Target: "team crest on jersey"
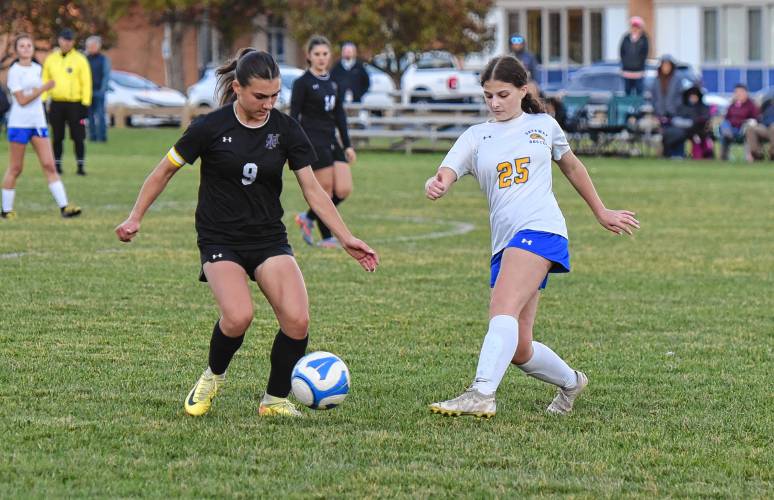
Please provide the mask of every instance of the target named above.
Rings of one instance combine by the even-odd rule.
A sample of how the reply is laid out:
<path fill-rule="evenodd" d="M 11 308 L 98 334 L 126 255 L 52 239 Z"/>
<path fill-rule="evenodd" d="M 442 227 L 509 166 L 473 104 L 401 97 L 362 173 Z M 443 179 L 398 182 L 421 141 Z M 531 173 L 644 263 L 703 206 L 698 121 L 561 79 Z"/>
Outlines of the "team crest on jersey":
<path fill-rule="evenodd" d="M 280 134 L 273 134 L 271 133 L 267 135 L 267 137 L 265 147 L 267 149 L 271 150 L 276 148 L 279 144 L 279 140 Z"/>
<path fill-rule="evenodd" d="M 534 144 L 539 144 L 548 145 L 546 140 L 547 134 L 543 131 L 539 129 L 532 129 L 525 132 L 525 133 L 529 138 L 529 143 Z"/>

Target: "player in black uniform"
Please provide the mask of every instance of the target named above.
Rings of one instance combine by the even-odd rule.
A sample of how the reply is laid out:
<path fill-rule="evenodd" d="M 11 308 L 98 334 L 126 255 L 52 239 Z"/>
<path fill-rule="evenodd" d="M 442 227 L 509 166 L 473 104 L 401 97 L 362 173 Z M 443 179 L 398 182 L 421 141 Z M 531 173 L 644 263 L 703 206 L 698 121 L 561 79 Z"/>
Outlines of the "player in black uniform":
<path fill-rule="evenodd" d="M 347 120 L 343 105 L 337 97 L 337 88 L 328 71 L 331 54 L 330 43 L 325 37 L 314 35 L 307 44 L 307 60 L 309 64 L 308 70 L 293 83 L 290 115 L 299 122 L 311 140 L 318 158 L 312 165 L 317 180 L 331 197 L 335 206 L 339 204 L 351 194 L 353 183 L 349 164 L 356 161 L 355 150 L 351 145 L 347 129 Z M 307 213 L 299 214 L 295 220 L 301 229 L 304 241 L 309 245 L 313 244 L 313 223 L 317 220 L 322 239 L 317 245 L 328 248 L 338 248 L 340 244 L 326 224 L 317 215 L 312 207 Z M 341 142 L 336 137 L 337 128 Z"/>
<path fill-rule="evenodd" d="M 379 258 L 369 246 L 353 236 L 344 224 L 330 198 L 317 181 L 309 165 L 316 160 L 312 146 L 297 122 L 273 108 L 280 90 L 280 70 L 270 54 L 243 48 L 236 58 L 218 69 L 222 107 L 195 120 L 144 182 L 134 207 L 128 218 L 115 229 L 119 239 L 127 243 L 138 233 L 143 216 L 181 166 L 201 158 L 200 181 L 196 222 L 202 266 L 200 280 L 208 282 L 222 315 L 214 327 L 210 344 L 208 367 L 188 395 L 183 408 L 190 415 L 203 415 L 210 409 L 212 400 L 225 380 L 225 371 L 231 359 L 242 343 L 244 334 L 253 319 L 253 306 L 245 273 L 256 282 L 274 310 L 280 326 L 271 351 L 271 371 L 266 392 L 259 407 L 259 414 L 297 416 L 301 414 L 288 399 L 292 367 L 305 353 L 309 320 L 308 299 L 302 275 L 293 256 L 282 221 L 283 209 L 280 203 L 283 167 L 286 161 L 294 173 L 307 201 L 338 237 L 344 249 L 368 271 L 375 271 Z"/>

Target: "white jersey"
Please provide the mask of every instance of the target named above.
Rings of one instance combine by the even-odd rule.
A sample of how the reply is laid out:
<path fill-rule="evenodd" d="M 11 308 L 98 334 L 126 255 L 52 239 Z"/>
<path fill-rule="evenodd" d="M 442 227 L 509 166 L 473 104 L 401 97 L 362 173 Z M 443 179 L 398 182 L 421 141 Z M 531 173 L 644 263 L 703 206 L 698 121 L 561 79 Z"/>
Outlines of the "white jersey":
<path fill-rule="evenodd" d="M 23 66 L 17 62 L 10 67 L 8 72 L 7 85 L 12 94 L 10 111 L 7 124 L 8 128 L 43 128 L 47 126 L 45 113 L 42 101 L 40 96 L 23 106 L 18 103 L 14 94 L 19 91 L 26 92 L 42 86 L 42 67 L 33 61 L 30 66 Z"/>
<path fill-rule="evenodd" d="M 478 180 L 482 191 L 486 194 L 489 205 L 493 255 L 505 248 L 508 242 L 518 231 L 526 229 L 553 233 L 568 238 L 565 220 L 552 191 L 552 160 L 558 160 L 570 149 L 564 133 L 554 118 L 547 114 L 530 114 L 525 112 L 515 119 L 503 122 L 492 121 L 475 125 L 467 129 L 457 140 L 440 165 L 451 168 L 459 178 L 468 173 Z"/>

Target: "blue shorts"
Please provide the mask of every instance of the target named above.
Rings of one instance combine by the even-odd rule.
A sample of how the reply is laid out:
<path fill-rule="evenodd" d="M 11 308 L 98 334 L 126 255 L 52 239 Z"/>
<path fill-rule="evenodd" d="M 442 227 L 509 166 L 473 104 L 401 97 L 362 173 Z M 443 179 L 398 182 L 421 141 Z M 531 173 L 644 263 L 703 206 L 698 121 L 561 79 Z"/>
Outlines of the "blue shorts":
<path fill-rule="evenodd" d="M 570 259 L 567 239 L 560 235 L 547 232 L 530 230 L 521 230 L 509 241 L 506 247 L 520 248 L 540 256 L 552 262 L 552 266 L 548 273 L 565 273 L 570 272 Z M 502 257 L 505 249 L 492 256 L 490 266 L 491 270 L 490 285 L 493 288 L 499 274 Z M 548 274 L 538 288 L 544 289 L 547 283 Z"/>
<path fill-rule="evenodd" d="M 28 144 L 31 140 L 32 137 L 48 138 L 48 130 L 46 126 L 41 128 L 8 128 L 8 141 L 23 144 Z"/>

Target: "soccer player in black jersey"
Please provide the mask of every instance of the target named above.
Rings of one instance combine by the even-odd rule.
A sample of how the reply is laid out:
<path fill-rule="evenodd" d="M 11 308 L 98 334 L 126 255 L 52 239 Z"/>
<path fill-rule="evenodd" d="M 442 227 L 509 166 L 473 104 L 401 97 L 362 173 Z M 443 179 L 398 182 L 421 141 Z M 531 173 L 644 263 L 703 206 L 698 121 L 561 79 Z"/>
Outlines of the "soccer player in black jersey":
<path fill-rule="evenodd" d="M 349 164 L 356 161 L 355 150 L 351 145 L 347 129 L 347 120 L 343 105 L 337 97 L 337 88 L 328 71 L 331 54 L 331 43 L 324 36 L 314 35 L 307 44 L 307 60 L 309 64 L 308 70 L 293 83 L 290 116 L 298 120 L 310 139 L 317 155 L 317 160 L 312 165 L 316 178 L 332 199 L 335 206 L 339 204 L 351 194 L 353 183 Z M 313 244 L 313 226 L 317 220 L 322 239 L 317 246 L 336 249 L 341 243 L 332 235 L 330 229 L 317 215 L 312 206 L 309 211 L 298 215 L 295 220 L 301 229 L 304 241 L 309 245 Z M 341 143 L 336 136 L 337 129 Z"/>
<path fill-rule="evenodd" d="M 261 415 L 299 416 L 299 412 L 288 399 L 292 367 L 305 353 L 309 320 L 308 299 L 304 281 L 287 240 L 280 200 L 283 167 L 286 161 L 295 175 L 307 202 L 338 237 L 342 247 L 368 271 L 375 271 L 379 257 L 369 246 L 350 233 L 327 194 L 317 181 L 310 166 L 316 160 L 313 148 L 297 121 L 273 109 L 280 90 L 280 70 L 271 55 L 251 49 L 241 49 L 237 57 L 218 69 L 222 107 L 196 119 L 146 179 L 128 218 L 115 229 L 119 239 L 128 243 L 138 233 L 143 216 L 181 166 L 201 158 L 200 179 L 196 224 L 202 265 L 200 279 L 209 283 L 221 314 L 213 329 L 209 352 L 209 365 L 187 396 L 184 407 L 188 414 L 196 416 L 207 413 L 218 390 L 223 385 L 228 364 L 240 345 L 253 317 L 253 306 L 245 273 L 256 282 L 274 310 L 280 327 L 271 350 L 271 369 L 266 392 L 258 408 Z"/>

